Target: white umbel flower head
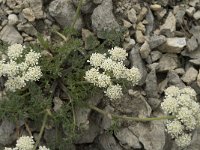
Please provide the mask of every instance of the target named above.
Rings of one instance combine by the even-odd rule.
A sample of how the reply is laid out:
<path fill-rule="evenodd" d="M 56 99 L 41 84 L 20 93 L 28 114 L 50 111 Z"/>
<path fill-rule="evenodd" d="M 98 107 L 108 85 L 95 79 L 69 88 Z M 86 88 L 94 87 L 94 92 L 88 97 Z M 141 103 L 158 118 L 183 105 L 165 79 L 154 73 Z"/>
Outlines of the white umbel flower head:
<path fill-rule="evenodd" d="M 9 59 L 14 60 L 15 60 L 20 57 L 22 56 L 23 51 L 24 47 L 20 44 L 14 44 L 10 46 L 9 45 L 7 54 L 9 58 Z"/>
<path fill-rule="evenodd" d="M 104 61 L 106 58 L 104 54 L 97 53 L 93 53 L 91 56 L 89 61 L 87 62 L 90 62 L 90 65 L 96 67 L 102 66 L 101 65 Z"/>
<path fill-rule="evenodd" d="M 116 63 L 116 62 L 111 59 L 107 58 L 109 59 L 105 59 L 100 66 L 102 68 L 106 71 L 112 71 L 113 67 Z"/>
<path fill-rule="evenodd" d="M 185 134 L 187 133 L 183 134 L 175 139 L 175 143 L 176 142 L 178 146 L 183 147 L 189 146 L 191 142 L 192 138 L 191 140 L 191 134 Z"/>
<path fill-rule="evenodd" d="M 126 69 L 125 73 L 126 75 L 127 80 L 132 82 L 133 85 L 136 85 L 139 81 L 141 78 L 141 74 L 138 68 L 134 67 L 130 68 L 132 69 Z"/>
<path fill-rule="evenodd" d="M 36 66 L 32 67 L 29 67 L 27 71 L 23 77 L 24 77 L 25 81 L 37 81 L 41 78 L 42 74 L 40 66 Z"/>
<path fill-rule="evenodd" d="M 166 89 L 165 90 L 165 94 L 166 96 L 170 96 L 175 97 L 180 95 L 180 91 L 178 87 L 172 86 L 171 86 Z"/>
<path fill-rule="evenodd" d="M 31 137 L 29 136 L 24 136 L 20 137 L 17 141 L 16 146 L 19 150 L 32 150 L 34 146 L 35 143 L 32 136 Z"/>
<path fill-rule="evenodd" d="M 193 97 L 196 97 L 196 93 L 195 90 L 190 87 L 186 87 L 180 90 L 181 95 L 182 94 L 186 94 Z"/>
<path fill-rule="evenodd" d="M 6 90 L 8 90 L 12 92 L 16 92 L 14 91 L 21 89 L 26 86 L 26 85 L 25 81 L 23 77 L 18 76 L 13 78 L 11 77 L 10 76 L 6 82 L 5 81 L 5 86 Z"/>
<path fill-rule="evenodd" d="M 109 86 L 105 92 L 106 96 L 107 96 L 112 100 L 118 99 L 122 97 L 123 95 L 122 91 L 122 87 L 121 86 L 117 84 L 118 85 L 113 85 Z"/>
<path fill-rule="evenodd" d="M 25 55 L 25 63 L 29 65 L 33 66 L 38 64 L 38 61 L 41 56 L 41 54 L 39 53 L 37 53 L 31 50 L 28 54 Z"/>
<path fill-rule="evenodd" d="M 46 146 L 39 146 L 39 149 L 37 150 L 51 150 L 48 148 L 46 148 Z"/>
<path fill-rule="evenodd" d="M 110 84 L 111 86 L 111 80 L 110 76 L 109 76 L 105 74 L 99 74 L 97 78 L 97 82 L 96 85 L 101 88 L 105 88 L 109 86 Z"/>
<path fill-rule="evenodd" d="M 166 125 L 166 129 L 169 134 L 171 134 L 172 137 L 175 138 L 173 137 L 178 137 L 179 135 L 183 133 L 184 127 L 181 123 L 181 122 L 177 120 L 172 120 L 174 121 L 169 121 Z"/>
<path fill-rule="evenodd" d="M 116 79 L 125 78 L 126 78 L 126 73 L 125 75 L 126 70 L 125 66 L 121 63 L 119 61 L 117 64 L 116 62 L 113 66 L 113 70 L 111 71 L 113 71 L 113 75 Z"/>
<path fill-rule="evenodd" d="M 90 82 L 91 83 L 96 84 L 97 83 L 97 79 L 100 74 L 99 70 L 95 68 L 91 68 L 90 70 L 86 71 L 84 79 L 85 77 L 86 81 Z"/>
<path fill-rule="evenodd" d="M 161 103 L 161 107 L 164 111 L 166 114 L 171 114 L 172 113 L 173 114 L 177 112 L 179 106 L 177 100 L 175 98 L 171 97 L 167 97 L 163 100 L 165 101 Z"/>
<path fill-rule="evenodd" d="M 3 69 L 2 70 L 3 74 L 2 72 L 3 76 L 5 76 L 12 77 L 18 74 L 19 72 L 18 64 L 14 61 L 9 61 L 11 62 L 2 65 Z"/>
<path fill-rule="evenodd" d="M 124 61 L 128 55 L 128 53 L 126 52 L 127 51 L 122 48 L 118 47 L 115 47 L 110 50 L 108 50 L 109 54 L 111 55 L 110 58 L 115 61 Z"/>

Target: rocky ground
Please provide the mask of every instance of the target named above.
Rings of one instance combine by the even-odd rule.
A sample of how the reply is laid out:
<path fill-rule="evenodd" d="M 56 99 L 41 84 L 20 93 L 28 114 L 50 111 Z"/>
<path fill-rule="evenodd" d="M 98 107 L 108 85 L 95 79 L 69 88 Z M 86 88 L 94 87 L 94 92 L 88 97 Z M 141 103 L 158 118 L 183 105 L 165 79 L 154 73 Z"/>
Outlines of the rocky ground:
<path fill-rule="evenodd" d="M 174 85 L 178 87 L 191 86 L 200 95 L 200 4 L 199 0 L 128 0 L 85 0 L 81 10 L 81 14 L 77 20 L 75 28 L 82 32 L 83 37 L 92 32 L 100 39 L 104 38 L 99 32 L 106 29 L 117 29 L 122 26 L 128 29 L 124 37 L 123 48 L 129 51 L 129 59 L 130 65 L 138 67 L 142 75 L 142 79 L 140 82 L 140 89 L 136 90 L 130 89 L 127 95 L 116 104 L 107 105 L 104 109 L 109 112 L 130 114 L 134 116 L 148 116 L 152 115 L 157 116 L 162 115 L 159 106 L 162 100 L 163 90 L 170 85 Z M 36 42 L 36 38 L 38 31 L 50 39 L 52 29 L 61 29 L 72 24 L 78 3 L 78 0 L 0 0 L 0 40 L 10 43 L 19 43 Z M 95 112 L 91 114 L 91 110 L 78 108 L 76 112 L 77 123 L 85 126 L 86 130 L 82 137 L 76 140 L 74 144 L 74 149 L 81 150 L 132 150 L 136 149 L 155 150 L 175 150 L 179 149 L 165 132 L 163 121 L 155 121 L 148 123 L 140 123 L 126 124 L 113 134 L 108 133 L 107 128 L 108 130 L 113 122 L 107 117 L 103 117 Z M 4 145 L 12 143 L 14 139 L 12 135 L 16 126 L 4 120 L 0 126 L 0 144 Z M 197 129 L 194 134 L 192 144 L 186 150 L 200 150 L 200 130 Z M 54 130 L 45 130 L 44 138 L 47 142 L 54 133 Z M 98 104 L 102 97 L 98 95 L 89 101 Z"/>

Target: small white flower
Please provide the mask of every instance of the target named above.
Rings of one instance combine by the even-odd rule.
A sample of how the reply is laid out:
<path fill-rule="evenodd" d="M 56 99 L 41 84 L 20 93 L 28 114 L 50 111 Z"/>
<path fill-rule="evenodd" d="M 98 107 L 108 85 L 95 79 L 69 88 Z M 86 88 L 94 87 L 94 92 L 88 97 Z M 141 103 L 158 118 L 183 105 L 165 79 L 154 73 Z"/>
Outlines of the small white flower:
<path fill-rule="evenodd" d="M 104 92 L 106 95 L 107 96 L 112 100 L 118 99 L 122 97 L 123 95 L 122 91 L 122 87 L 121 86 L 117 84 L 118 85 L 113 85 L 109 86 L 105 92 Z"/>
<path fill-rule="evenodd" d="M 34 146 L 35 143 L 32 136 L 31 137 L 27 136 L 23 136 L 21 137 L 17 140 L 16 147 L 20 150 L 32 150 Z"/>
<path fill-rule="evenodd" d="M 25 81 L 37 81 L 41 78 L 42 74 L 40 67 L 41 66 L 35 66 L 33 67 L 29 67 L 27 71 L 23 77 L 24 77 Z"/>
<path fill-rule="evenodd" d="M 14 61 L 9 61 L 11 62 L 2 65 L 3 68 L 2 73 L 3 71 L 3 76 L 13 77 L 14 76 L 18 74 L 19 72 L 18 64 Z"/>
<path fill-rule="evenodd" d="M 17 90 L 22 88 L 26 86 L 26 84 L 24 78 L 20 77 L 21 76 L 17 76 L 13 78 L 11 77 L 10 76 L 6 82 L 5 81 L 5 86 L 6 90 L 13 92 L 15 92 Z"/>
<path fill-rule="evenodd" d="M 182 134 L 183 130 L 184 130 L 184 126 L 182 125 L 180 121 L 176 120 L 172 120 L 174 121 L 169 121 L 166 125 L 166 129 L 169 134 L 171 134 L 171 135 L 173 138 L 178 136 L 178 135 Z"/>
<path fill-rule="evenodd" d="M 89 61 L 87 62 L 90 62 L 91 66 L 97 67 L 101 66 L 101 65 L 104 61 L 106 59 L 105 55 L 98 53 L 93 53 L 91 56 Z"/>
<path fill-rule="evenodd" d="M 118 47 L 115 47 L 110 50 L 108 50 L 109 54 L 111 55 L 110 58 L 115 61 L 124 61 L 128 55 L 128 53 L 126 52 L 127 51 L 122 48 Z"/>
<path fill-rule="evenodd" d="M 177 112 L 179 106 L 177 100 L 175 98 L 171 97 L 166 97 L 162 103 L 161 102 L 161 107 L 164 111 L 165 113 L 170 114 L 172 113 L 173 114 Z"/>
<path fill-rule="evenodd" d="M 37 53 L 31 50 L 28 54 L 25 55 L 25 63 L 32 66 L 35 65 L 39 64 L 38 63 L 38 61 L 41 56 L 41 54 L 39 53 Z"/>
<path fill-rule="evenodd" d="M 178 87 L 172 86 L 171 86 L 166 89 L 165 90 L 165 95 L 175 97 L 180 95 L 180 91 Z"/>
<path fill-rule="evenodd" d="M 97 83 L 96 83 L 98 87 L 102 87 L 105 88 L 110 85 L 111 85 L 111 81 L 110 76 L 109 76 L 105 74 L 99 74 L 97 78 Z"/>
<path fill-rule="evenodd" d="M 181 95 L 177 97 L 177 102 L 178 100 L 179 105 L 183 106 L 190 107 L 192 102 L 191 97 L 187 94 L 181 94 Z"/>
<path fill-rule="evenodd" d="M 113 67 L 116 63 L 116 62 L 111 59 L 107 58 L 109 59 L 105 59 L 100 66 L 102 68 L 106 71 L 112 71 Z"/>
<path fill-rule="evenodd" d="M 132 82 L 133 85 L 136 85 L 139 81 L 141 79 L 141 75 L 139 69 L 134 67 L 130 68 L 132 69 L 126 69 L 125 73 L 126 75 L 127 80 Z"/>
<path fill-rule="evenodd" d="M 126 73 L 126 69 L 124 65 L 121 63 L 119 62 L 114 64 L 112 70 L 113 68 L 112 72 L 113 70 L 113 75 L 116 79 L 125 78 L 126 78 L 126 74 L 124 73 Z"/>
<path fill-rule="evenodd" d="M 185 147 L 190 145 L 192 139 L 191 138 L 191 134 L 182 134 L 182 135 L 175 139 L 176 144 L 181 147 Z"/>
<path fill-rule="evenodd" d="M 39 146 L 39 149 L 37 150 L 49 150 L 51 149 L 44 147 L 46 146 Z"/>
<path fill-rule="evenodd" d="M 7 54 L 10 59 L 14 60 L 22 56 L 22 54 L 24 47 L 20 44 L 14 44 L 8 47 L 8 51 Z"/>
<path fill-rule="evenodd" d="M 188 94 L 189 96 L 196 97 L 196 93 L 195 90 L 190 87 L 186 87 L 180 90 L 181 95 L 182 94 Z"/>
<path fill-rule="evenodd" d="M 89 69 L 91 70 L 86 71 L 84 79 L 85 77 L 86 81 L 90 82 L 91 83 L 96 84 L 97 83 L 97 79 L 100 73 L 98 70 L 99 69 L 93 68 Z"/>

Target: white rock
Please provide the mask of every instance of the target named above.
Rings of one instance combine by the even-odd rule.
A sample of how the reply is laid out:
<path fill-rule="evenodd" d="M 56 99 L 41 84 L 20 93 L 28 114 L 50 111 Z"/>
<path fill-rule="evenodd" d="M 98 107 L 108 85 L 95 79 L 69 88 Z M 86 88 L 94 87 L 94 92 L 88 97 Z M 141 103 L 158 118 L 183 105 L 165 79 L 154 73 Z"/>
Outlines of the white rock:
<path fill-rule="evenodd" d="M 196 80 L 198 73 L 198 72 L 195 68 L 191 67 L 186 71 L 186 72 L 181 79 L 185 82 L 189 84 L 194 81 Z"/>
<path fill-rule="evenodd" d="M 192 17 L 195 11 L 195 8 L 194 7 L 190 7 L 186 9 L 186 12 L 188 16 Z"/>
<path fill-rule="evenodd" d="M 13 14 L 10 14 L 8 17 L 8 24 L 10 25 L 14 25 L 18 22 L 18 18 L 17 15 Z"/>
<path fill-rule="evenodd" d="M 186 45 L 186 38 L 183 38 L 175 37 L 173 38 L 167 38 L 166 42 L 162 45 L 159 47 L 158 48 L 161 52 L 174 53 L 180 53 L 182 50 Z"/>
<path fill-rule="evenodd" d="M 134 10 L 133 8 L 129 10 L 128 13 L 128 18 L 132 23 L 136 23 L 137 19 L 135 8 Z"/>
<path fill-rule="evenodd" d="M 176 29 L 176 19 L 172 12 L 170 12 L 167 17 L 164 24 L 160 27 L 160 32 L 163 33 L 169 34 L 175 31 Z"/>
<path fill-rule="evenodd" d="M 199 10 L 193 14 L 193 16 L 195 20 L 199 20 L 200 18 L 200 10 Z"/>
<path fill-rule="evenodd" d="M 22 10 L 22 15 L 23 13 L 24 19 L 25 17 L 28 21 L 33 22 L 35 21 L 35 17 L 33 12 L 31 8 L 26 8 Z"/>

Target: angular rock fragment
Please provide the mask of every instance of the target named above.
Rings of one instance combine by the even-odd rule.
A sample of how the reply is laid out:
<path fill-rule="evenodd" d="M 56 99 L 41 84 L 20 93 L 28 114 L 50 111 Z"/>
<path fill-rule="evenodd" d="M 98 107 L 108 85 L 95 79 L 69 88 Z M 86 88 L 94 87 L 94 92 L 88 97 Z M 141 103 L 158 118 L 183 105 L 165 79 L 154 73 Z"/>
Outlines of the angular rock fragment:
<path fill-rule="evenodd" d="M 36 36 L 38 32 L 37 31 L 33 25 L 29 23 L 24 24 L 20 23 L 17 25 L 17 29 L 20 31 L 23 31 L 28 34 L 34 36 Z"/>
<path fill-rule="evenodd" d="M 198 73 L 198 72 L 195 68 L 191 67 L 186 71 L 186 72 L 181 79 L 188 84 L 189 84 L 196 80 Z"/>
<path fill-rule="evenodd" d="M 146 59 L 149 55 L 151 50 L 149 45 L 148 42 L 144 41 L 146 42 L 141 46 L 140 50 L 140 54 L 143 59 Z"/>
<path fill-rule="evenodd" d="M 41 0 L 28 0 L 30 7 L 32 10 L 36 19 L 40 19 L 44 17 L 43 6 L 43 1 Z"/>
<path fill-rule="evenodd" d="M 198 43 L 195 37 L 193 35 L 187 42 L 187 47 L 189 52 L 191 51 L 195 51 L 193 50 L 197 49 L 198 45 Z"/>
<path fill-rule="evenodd" d="M 129 21 L 135 24 L 137 22 L 137 18 L 135 8 L 134 10 L 133 8 L 129 10 L 128 13 L 128 17 Z"/>
<path fill-rule="evenodd" d="M 198 11 L 193 14 L 193 16 L 195 20 L 199 20 L 200 18 L 200 10 Z"/>
<path fill-rule="evenodd" d="M 185 85 L 178 75 L 175 71 L 169 71 L 167 75 L 167 80 L 169 85 L 173 85 L 179 87 L 180 88 L 184 88 L 185 86 Z"/>
<path fill-rule="evenodd" d="M 166 37 L 162 35 L 153 35 L 155 36 L 151 36 L 148 41 L 150 48 L 152 49 L 156 48 L 166 42 Z"/>
<path fill-rule="evenodd" d="M 115 135 L 119 141 L 120 142 L 120 146 L 121 145 L 126 149 L 132 149 L 130 148 L 136 149 L 140 149 L 142 147 L 140 143 L 139 142 L 138 138 L 132 133 L 132 131 L 127 128 L 124 128 L 115 133 Z"/>
<path fill-rule="evenodd" d="M 137 30 L 136 29 L 135 37 L 137 42 L 140 43 L 144 43 L 145 42 L 145 38 L 142 32 L 143 31 Z"/>
<path fill-rule="evenodd" d="M 195 11 L 195 8 L 194 7 L 190 7 L 186 9 L 186 12 L 188 16 L 192 17 Z"/>
<path fill-rule="evenodd" d="M 167 38 L 166 42 L 158 48 L 161 52 L 174 53 L 180 53 L 186 45 L 186 38 L 183 38 L 176 37 L 172 38 Z"/>
<path fill-rule="evenodd" d="M 152 50 L 151 55 L 152 62 L 154 62 L 160 59 L 162 55 L 162 53 L 158 51 L 153 51 Z"/>
<path fill-rule="evenodd" d="M 23 38 L 16 29 L 12 26 L 7 25 L 1 30 L 0 35 L 0 39 L 4 41 L 9 43 L 10 44 L 18 43 L 21 44 L 23 43 Z"/>
<path fill-rule="evenodd" d="M 33 12 L 31 8 L 26 8 L 22 10 L 22 15 L 23 13 L 24 19 L 25 17 L 28 21 L 33 22 L 35 21 L 35 17 Z"/>
<path fill-rule="evenodd" d="M 178 58 L 176 54 L 163 54 L 160 60 L 159 61 L 159 71 L 161 72 L 166 71 L 173 70 L 177 68 L 178 68 L 180 63 Z"/>

